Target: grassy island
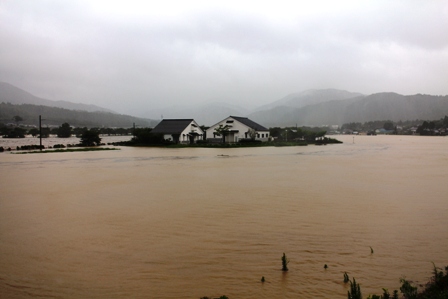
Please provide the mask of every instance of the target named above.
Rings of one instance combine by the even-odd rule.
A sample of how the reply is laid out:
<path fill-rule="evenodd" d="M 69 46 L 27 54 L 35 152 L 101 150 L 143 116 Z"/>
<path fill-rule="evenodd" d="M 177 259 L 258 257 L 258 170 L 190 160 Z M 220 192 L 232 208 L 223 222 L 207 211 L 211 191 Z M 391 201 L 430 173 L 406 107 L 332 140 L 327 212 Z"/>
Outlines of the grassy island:
<path fill-rule="evenodd" d="M 157 147 L 180 148 L 187 148 L 191 147 L 198 148 L 236 148 L 259 147 L 274 147 L 297 146 L 317 145 L 338 144 L 343 143 L 335 138 L 324 137 L 316 140 L 307 140 L 285 141 L 272 141 L 268 142 L 254 141 L 250 142 L 246 140 L 242 142 L 228 143 L 210 143 L 202 141 L 193 144 L 177 143 L 177 144 L 169 141 L 155 140 L 147 140 L 135 138 L 129 141 L 120 142 L 112 143 L 112 145 L 121 146 L 152 146 Z"/>

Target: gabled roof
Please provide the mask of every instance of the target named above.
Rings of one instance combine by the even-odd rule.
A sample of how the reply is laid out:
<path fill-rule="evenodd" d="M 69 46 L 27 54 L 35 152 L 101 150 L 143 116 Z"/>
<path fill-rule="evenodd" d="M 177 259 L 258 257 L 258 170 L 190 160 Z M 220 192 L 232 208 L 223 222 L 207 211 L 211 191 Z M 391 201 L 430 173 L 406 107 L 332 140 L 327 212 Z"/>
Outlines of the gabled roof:
<path fill-rule="evenodd" d="M 251 120 L 246 117 L 229 116 L 232 118 L 255 130 L 258 131 L 268 131 L 270 130 L 257 123 Z"/>
<path fill-rule="evenodd" d="M 190 123 L 194 121 L 193 119 L 164 119 L 150 132 L 152 133 L 173 134 L 181 134 Z"/>

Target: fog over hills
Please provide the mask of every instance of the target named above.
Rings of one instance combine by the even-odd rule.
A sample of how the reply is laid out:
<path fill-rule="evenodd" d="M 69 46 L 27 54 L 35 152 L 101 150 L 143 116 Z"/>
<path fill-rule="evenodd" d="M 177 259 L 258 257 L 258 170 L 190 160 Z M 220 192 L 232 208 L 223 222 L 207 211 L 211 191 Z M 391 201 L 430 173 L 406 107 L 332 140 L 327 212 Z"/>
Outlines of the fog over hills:
<path fill-rule="evenodd" d="M 52 107 L 55 107 L 73 110 L 78 110 L 92 112 L 104 112 L 117 113 L 111 110 L 101 107 L 95 105 L 91 105 L 78 103 L 74 103 L 66 101 L 58 100 L 60 101 L 54 101 L 37 97 L 26 91 L 10 84 L 5 82 L 0 82 L 0 102 L 10 103 L 15 105 L 22 104 L 27 104 L 40 105 Z"/>
<path fill-rule="evenodd" d="M 273 102 L 269 104 L 258 107 L 255 111 L 259 111 L 268 110 L 276 107 L 283 106 L 298 108 L 304 107 L 308 105 L 317 104 L 322 102 L 326 102 L 330 100 L 342 100 L 357 97 L 363 96 L 362 94 L 358 93 L 349 92 L 344 90 L 330 89 L 323 89 L 319 90 L 313 89 L 297 93 L 290 94 L 283 98 L 277 101 Z"/>
<path fill-rule="evenodd" d="M 448 114 L 448 96 L 421 95 L 402 95 L 391 92 L 386 92 L 369 95 L 334 89 L 316 89 L 291 94 L 269 104 L 250 110 L 239 106 L 221 102 L 213 102 L 200 105 L 179 106 L 171 106 L 164 109 L 148 109 L 139 114 L 144 117 L 131 120 L 133 116 L 126 116 L 126 122 L 137 122 L 144 126 L 149 124 L 153 125 L 162 119 L 177 118 L 193 118 L 201 125 L 210 126 L 230 115 L 239 116 L 246 116 L 267 127 L 305 125 L 311 126 L 332 125 L 340 125 L 351 122 L 363 122 L 381 120 L 403 121 L 408 120 L 433 120 L 441 118 Z M 104 112 L 110 111 L 107 109 L 93 105 L 77 104 L 61 101 L 53 101 L 40 98 L 7 83 L 0 82 L 0 102 L 8 102 L 14 104 L 23 104 L 21 109 L 27 109 L 25 104 L 29 104 L 56 107 L 61 107 L 65 109 Z M 108 113 L 108 118 L 118 114 Z M 37 108 L 28 108 L 34 111 L 36 114 Z M 123 114 L 119 123 L 124 120 Z M 80 118 L 80 116 L 73 117 L 72 119 Z M 83 117 L 87 122 L 88 116 Z"/>
<path fill-rule="evenodd" d="M 154 127 L 158 122 L 153 120 L 115 113 L 108 109 L 93 105 L 79 104 L 63 101 L 53 101 L 37 97 L 19 88 L 7 83 L 0 82 L 0 122 L 4 123 L 8 123 L 12 122 L 12 118 L 17 115 L 23 118 L 20 124 L 31 125 L 38 125 L 39 114 L 45 118 L 45 125 L 54 126 L 58 126 L 65 122 L 73 126 L 90 127 L 132 127 L 134 123 L 143 127 Z"/>
<path fill-rule="evenodd" d="M 421 119 L 422 120 L 433 120 L 441 118 L 448 114 L 448 96 L 443 96 L 421 95 L 421 94 L 406 96 L 395 93 L 378 93 L 367 96 L 360 96 L 343 100 L 331 100 L 315 104 L 305 106 L 301 108 L 295 108 L 288 106 L 280 106 L 267 110 L 255 112 L 249 115 L 253 120 L 262 123 L 267 126 L 279 126 L 308 125 L 312 126 L 329 125 L 340 125 L 351 122 L 363 122 L 379 120 L 385 120 L 400 121 Z"/>

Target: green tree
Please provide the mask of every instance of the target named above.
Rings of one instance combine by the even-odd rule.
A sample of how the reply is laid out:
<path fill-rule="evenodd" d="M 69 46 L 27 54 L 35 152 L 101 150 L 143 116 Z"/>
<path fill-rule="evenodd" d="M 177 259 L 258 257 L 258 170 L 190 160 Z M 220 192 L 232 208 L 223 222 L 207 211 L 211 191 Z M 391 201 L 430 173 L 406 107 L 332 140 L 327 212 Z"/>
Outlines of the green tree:
<path fill-rule="evenodd" d="M 446 129 L 448 126 L 448 116 L 446 116 L 442 119 L 441 120 L 443 125 Z"/>
<path fill-rule="evenodd" d="M 46 127 L 42 128 L 41 127 L 42 135 L 41 137 L 44 138 L 48 138 L 50 134 L 50 130 L 51 132 L 50 128 Z"/>
<path fill-rule="evenodd" d="M 100 145 L 101 141 L 98 130 L 92 129 L 87 129 L 82 133 L 81 138 L 81 142 L 80 140 L 81 145 L 86 146 L 93 146 Z"/>
<path fill-rule="evenodd" d="M 76 137 L 80 138 L 82 135 L 84 131 L 88 130 L 87 127 L 77 127 L 73 129 L 73 133 L 74 133 Z"/>
<path fill-rule="evenodd" d="M 0 127 L 0 135 L 3 136 L 7 136 L 9 132 L 9 128 L 5 126 L 1 126 L 3 127 Z"/>
<path fill-rule="evenodd" d="M 223 140 L 223 143 L 225 143 L 225 138 L 228 134 L 230 130 L 230 126 L 226 125 L 225 126 L 221 125 L 218 126 L 220 127 L 215 128 L 215 134 L 219 136 L 222 136 Z"/>
<path fill-rule="evenodd" d="M 281 137 L 283 129 L 279 127 L 271 127 L 273 128 L 269 128 L 269 136 L 276 138 L 277 138 Z"/>
<path fill-rule="evenodd" d="M 155 134 L 151 133 L 152 129 L 150 128 L 138 128 L 132 131 L 134 136 L 132 140 L 136 143 L 139 144 L 161 144 L 166 143 L 163 138 L 163 134 Z"/>
<path fill-rule="evenodd" d="M 383 128 L 386 130 L 394 130 L 395 127 L 392 121 L 387 121 L 383 124 Z"/>
<path fill-rule="evenodd" d="M 39 129 L 35 128 L 33 128 L 29 130 L 28 133 L 32 135 L 34 137 L 38 136 L 39 134 Z"/>
<path fill-rule="evenodd" d="M 24 138 L 25 136 L 26 130 L 22 128 L 18 127 L 14 127 L 13 129 L 7 128 L 5 129 L 7 130 L 2 130 L 2 135 L 7 138 Z"/>
<path fill-rule="evenodd" d="M 13 119 L 16 123 L 17 126 L 19 122 L 23 121 L 23 118 L 17 115 L 13 117 Z"/>
<path fill-rule="evenodd" d="M 66 138 L 71 137 L 72 133 L 72 129 L 68 123 L 64 123 L 58 128 L 57 132 L 57 136 L 61 138 Z"/>

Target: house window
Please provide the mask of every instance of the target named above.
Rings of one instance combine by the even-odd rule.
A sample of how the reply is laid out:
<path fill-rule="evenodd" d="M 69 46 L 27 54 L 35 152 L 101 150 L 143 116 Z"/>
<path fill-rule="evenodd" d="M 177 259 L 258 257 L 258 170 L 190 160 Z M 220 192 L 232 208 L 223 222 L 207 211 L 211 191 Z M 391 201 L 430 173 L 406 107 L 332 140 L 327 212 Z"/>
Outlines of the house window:
<path fill-rule="evenodd" d="M 260 134 L 258 132 L 257 134 L 257 138 L 260 138 Z"/>
<path fill-rule="evenodd" d="M 229 121 L 226 121 L 226 123 L 233 123 L 235 121 L 231 120 L 227 120 Z"/>
<path fill-rule="evenodd" d="M 264 138 L 264 134 L 262 134 L 262 138 Z"/>

